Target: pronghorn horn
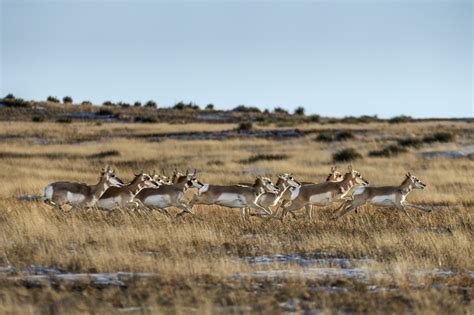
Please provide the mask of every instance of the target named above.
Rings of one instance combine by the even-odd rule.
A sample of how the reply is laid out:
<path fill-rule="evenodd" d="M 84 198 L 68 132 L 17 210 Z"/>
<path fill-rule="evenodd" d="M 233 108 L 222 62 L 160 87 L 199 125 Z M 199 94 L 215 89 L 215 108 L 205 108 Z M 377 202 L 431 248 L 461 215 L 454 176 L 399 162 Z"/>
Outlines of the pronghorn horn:
<path fill-rule="evenodd" d="M 195 170 L 194 168 L 193 175 L 194 176 L 195 176 L 197 172 L 196 168 Z"/>
<path fill-rule="evenodd" d="M 186 177 L 189 173 L 189 170 L 186 170 Z"/>
<path fill-rule="evenodd" d="M 336 171 L 336 167 L 334 166 L 331 167 L 331 172 L 335 172 Z"/>
<path fill-rule="evenodd" d="M 348 167 L 349 172 L 352 172 L 353 169 L 351 163 Z"/>

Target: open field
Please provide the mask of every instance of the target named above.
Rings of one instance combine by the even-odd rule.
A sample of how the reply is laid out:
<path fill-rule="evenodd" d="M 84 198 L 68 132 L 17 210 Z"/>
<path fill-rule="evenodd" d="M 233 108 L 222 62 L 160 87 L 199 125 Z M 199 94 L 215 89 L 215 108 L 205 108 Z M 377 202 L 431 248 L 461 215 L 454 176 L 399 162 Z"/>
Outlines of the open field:
<path fill-rule="evenodd" d="M 472 122 L 432 121 L 395 124 L 380 122 L 364 124 L 303 124 L 295 126 L 301 133 L 281 137 L 272 135 L 263 137 L 242 133 L 224 137 L 195 139 L 187 135 L 178 139 L 160 135 L 172 133 L 221 132 L 235 129 L 237 124 L 140 124 L 75 122 L 70 124 L 21 122 L 0 122 L 0 174 L 3 184 L 0 189 L 0 312 L 48 313 L 113 313 L 120 311 L 143 313 L 247 313 L 270 312 L 279 313 L 309 310 L 326 313 L 378 313 L 461 314 L 474 313 L 474 196 L 474 126 Z M 214 206 L 195 206 L 196 217 L 168 218 L 157 212 L 108 213 L 94 210 L 61 213 L 40 202 L 17 200 L 20 195 L 40 195 L 48 182 L 67 180 L 96 183 L 100 168 L 108 163 L 116 168 L 118 176 L 129 182 L 136 171 L 165 170 L 169 175 L 175 167 L 183 170 L 197 168 L 199 180 L 204 183 L 227 183 L 250 182 L 258 175 L 274 176 L 282 172 L 290 172 L 300 181 L 322 182 L 333 164 L 332 153 L 344 148 L 354 148 L 364 157 L 351 163 L 373 185 L 398 185 L 409 170 L 429 186 L 423 191 L 414 191 L 408 198 L 411 202 L 434 208 L 430 214 L 409 209 L 417 224 L 412 224 L 396 210 L 365 207 L 338 220 L 331 219 L 334 208 L 317 209 L 312 220 L 305 219 L 301 210 L 297 219 L 288 218 L 284 221 L 254 217 L 242 221 L 237 210 Z M 431 141 L 393 157 L 370 157 L 369 152 L 381 149 L 409 136 L 422 139 L 440 131 L 450 131 L 456 138 L 447 142 Z M 314 141 L 318 134 L 348 131 L 354 138 L 344 141 Z M 256 131 L 285 130 L 289 128 L 268 124 L 254 127 Z M 279 160 L 267 160 L 267 155 L 281 155 Z M 341 170 L 345 170 L 348 163 L 337 163 Z M 186 192 L 186 200 L 190 199 L 195 190 Z"/>

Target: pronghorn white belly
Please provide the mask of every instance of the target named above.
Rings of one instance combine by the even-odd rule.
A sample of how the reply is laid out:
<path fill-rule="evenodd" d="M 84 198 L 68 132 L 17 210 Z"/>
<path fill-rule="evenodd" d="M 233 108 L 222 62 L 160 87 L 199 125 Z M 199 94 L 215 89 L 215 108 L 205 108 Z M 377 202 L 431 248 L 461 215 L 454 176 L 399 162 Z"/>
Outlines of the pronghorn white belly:
<path fill-rule="evenodd" d="M 169 207 L 171 203 L 171 199 L 169 195 L 152 195 L 147 197 L 143 200 L 143 204 L 154 207 L 163 208 Z"/>
<path fill-rule="evenodd" d="M 215 203 L 215 204 L 224 206 L 232 208 L 240 208 L 250 206 L 245 202 L 245 198 L 242 195 L 233 193 L 222 193 L 217 199 Z"/>
<path fill-rule="evenodd" d="M 396 195 L 394 194 L 390 194 L 392 195 L 386 195 L 376 196 L 372 197 L 369 201 L 369 203 L 377 206 L 381 206 L 386 207 L 393 206 L 394 203 L 396 203 Z"/>
<path fill-rule="evenodd" d="M 118 197 L 113 197 L 105 199 L 99 199 L 96 204 L 97 207 L 100 208 L 104 209 L 111 210 L 117 207 L 122 205 L 122 199 L 119 195 Z"/>
<path fill-rule="evenodd" d="M 83 203 L 86 198 L 87 197 L 81 194 L 77 194 L 69 192 L 67 192 L 66 197 L 67 197 L 67 201 L 72 204 L 79 204 Z"/>
<path fill-rule="evenodd" d="M 198 196 L 199 196 L 203 193 L 207 191 L 208 191 L 209 187 L 209 184 L 205 184 L 200 188 L 198 190 Z"/>
<path fill-rule="evenodd" d="M 355 189 L 352 194 L 353 196 L 362 194 L 363 192 L 364 194 L 365 188 L 366 187 L 359 187 Z"/>
<path fill-rule="evenodd" d="M 328 192 L 319 194 L 316 195 L 312 195 L 309 199 L 309 203 L 312 204 L 326 204 L 331 201 L 332 197 L 332 193 L 331 192 Z"/>

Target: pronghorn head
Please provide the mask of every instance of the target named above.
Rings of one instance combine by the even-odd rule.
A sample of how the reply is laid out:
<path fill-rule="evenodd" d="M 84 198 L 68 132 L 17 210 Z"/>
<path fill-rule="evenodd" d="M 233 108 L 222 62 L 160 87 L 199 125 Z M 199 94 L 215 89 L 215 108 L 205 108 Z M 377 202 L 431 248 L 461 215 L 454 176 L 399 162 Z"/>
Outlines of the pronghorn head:
<path fill-rule="evenodd" d="M 336 166 L 332 166 L 334 167 L 331 167 L 331 171 L 327 178 L 326 179 L 327 182 L 338 182 L 342 181 L 344 177 L 343 174 L 338 171 Z"/>
<path fill-rule="evenodd" d="M 158 188 L 159 186 L 159 185 L 151 176 L 147 174 L 142 171 L 138 174 L 134 174 L 135 176 L 134 182 L 138 182 L 140 185 L 144 185 L 145 187 L 154 188 Z"/>
<path fill-rule="evenodd" d="M 153 170 L 153 171 L 150 177 L 151 177 L 153 182 L 154 182 L 159 186 L 163 184 L 171 184 L 171 183 L 170 179 L 166 176 L 161 174 L 157 174 L 155 170 Z"/>
<path fill-rule="evenodd" d="M 426 186 L 427 185 L 423 183 L 415 176 L 410 174 L 412 173 L 408 172 L 406 175 L 407 179 L 410 180 L 413 186 L 413 188 L 418 189 L 424 189 Z"/>
<path fill-rule="evenodd" d="M 370 183 L 365 179 L 363 178 L 359 172 L 352 168 L 352 165 L 349 165 L 348 169 L 349 173 L 346 174 L 346 176 L 349 175 L 356 183 L 360 185 L 366 186 Z"/>
<path fill-rule="evenodd" d="M 119 178 L 115 176 L 115 171 L 108 166 L 107 166 L 101 170 L 101 180 L 106 182 L 109 186 L 113 186 L 118 187 L 124 186 L 124 182 Z"/>
<path fill-rule="evenodd" d="M 256 179 L 254 186 L 263 188 L 264 189 L 269 192 L 276 193 L 280 192 L 279 191 L 279 188 L 273 184 L 270 178 L 262 176 L 258 176 Z"/>
<path fill-rule="evenodd" d="M 180 172 L 176 169 L 174 169 L 173 174 L 171 178 L 171 183 L 176 184 L 180 178 L 184 176 L 184 174 Z"/>
<path fill-rule="evenodd" d="M 278 178 L 284 181 L 289 185 L 296 188 L 301 186 L 301 183 L 294 179 L 292 175 L 293 174 L 283 173 L 278 175 Z"/>

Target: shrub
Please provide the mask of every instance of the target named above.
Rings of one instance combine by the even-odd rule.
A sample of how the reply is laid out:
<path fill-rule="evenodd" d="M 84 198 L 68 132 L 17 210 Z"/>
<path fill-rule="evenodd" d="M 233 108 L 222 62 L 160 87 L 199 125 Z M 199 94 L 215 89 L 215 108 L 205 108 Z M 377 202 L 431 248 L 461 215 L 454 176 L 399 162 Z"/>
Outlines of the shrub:
<path fill-rule="evenodd" d="M 157 108 L 157 106 L 156 102 L 152 101 L 154 100 L 148 100 L 150 101 L 146 102 L 145 107 L 150 108 Z"/>
<path fill-rule="evenodd" d="M 390 119 L 389 118 L 389 123 L 404 123 L 413 121 L 413 118 L 409 116 L 403 115 L 399 115 L 401 116 L 396 116 Z"/>
<path fill-rule="evenodd" d="M 81 101 L 81 105 L 92 105 L 92 102 L 87 100 L 86 100 L 82 102 Z"/>
<path fill-rule="evenodd" d="M 268 161 L 279 160 L 283 160 L 288 158 L 288 156 L 283 154 L 260 154 L 256 155 L 253 155 L 247 159 L 244 159 L 240 161 L 240 163 L 245 164 L 250 164 L 255 163 L 261 161 Z"/>
<path fill-rule="evenodd" d="M 352 148 L 347 148 L 336 152 L 332 155 L 333 161 L 334 162 L 348 162 L 357 160 L 362 158 L 362 155 Z"/>
<path fill-rule="evenodd" d="M 101 105 L 106 106 L 114 106 L 117 104 L 115 104 L 110 101 L 106 101 Z"/>
<path fill-rule="evenodd" d="M 115 113 L 111 110 L 103 108 L 100 109 L 100 110 L 96 112 L 96 115 L 103 116 L 115 116 Z"/>
<path fill-rule="evenodd" d="M 236 107 L 231 111 L 236 112 L 261 112 L 259 108 L 255 107 L 248 107 L 244 105 L 240 105 Z"/>
<path fill-rule="evenodd" d="M 237 126 L 236 130 L 240 132 L 252 131 L 251 130 L 253 129 L 253 125 L 252 122 L 242 122 Z"/>
<path fill-rule="evenodd" d="M 334 138 L 332 134 L 328 132 L 321 132 L 323 133 L 319 133 L 315 140 L 321 142 L 330 142 L 334 141 Z"/>
<path fill-rule="evenodd" d="M 453 142 L 455 139 L 455 135 L 451 133 L 447 132 L 438 132 L 429 136 L 425 136 L 423 139 L 423 142 L 427 143 L 438 142 L 445 143 L 449 142 Z"/>
<path fill-rule="evenodd" d="M 62 117 L 64 118 L 59 118 L 55 121 L 58 123 L 66 123 L 64 124 L 72 123 L 72 119 L 67 117 Z"/>
<path fill-rule="evenodd" d="M 120 156 L 120 152 L 116 150 L 107 150 L 109 151 L 105 151 L 93 154 L 88 155 L 88 158 L 96 159 L 100 159 L 108 157 Z"/>
<path fill-rule="evenodd" d="M 45 118 L 42 116 L 33 116 L 32 118 L 32 122 L 44 122 Z"/>
<path fill-rule="evenodd" d="M 181 101 L 174 105 L 173 109 L 182 110 L 190 109 L 191 110 L 198 110 L 200 109 L 199 106 L 191 102 L 189 103 L 185 103 Z"/>
<path fill-rule="evenodd" d="M 323 142 L 344 141 L 351 139 L 355 138 L 354 137 L 353 133 L 349 131 L 341 131 L 336 133 L 330 132 L 323 132 L 319 134 L 318 135 L 315 140 L 318 141 Z"/>
<path fill-rule="evenodd" d="M 422 141 L 420 139 L 411 137 L 406 137 L 408 138 L 399 139 L 398 141 L 398 145 L 402 147 L 409 147 L 418 148 L 422 145 Z"/>
<path fill-rule="evenodd" d="M 305 114 L 305 108 L 303 107 L 297 107 L 294 112 L 295 115 L 300 115 L 304 116 Z"/>
<path fill-rule="evenodd" d="M 134 118 L 134 122 L 141 123 L 156 123 L 157 121 L 157 119 L 153 117 L 149 116 L 137 116 Z"/>
<path fill-rule="evenodd" d="M 73 101 L 72 97 L 68 96 L 64 96 L 62 100 L 63 100 L 63 103 L 73 103 Z"/>
<path fill-rule="evenodd" d="M 9 97 L 11 98 L 4 98 L 0 100 L 0 104 L 1 104 L 7 107 L 28 107 L 29 105 L 29 103 L 20 98 L 13 98 Z"/>
<path fill-rule="evenodd" d="M 320 121 L 320 115 L 313 115 L 309 116 L 310 123 L 311 122 L 316 123 Z"/>
<path fill-rule="evenodd" d="M 14 100 L 15 98 L 16 97 L 12 94 L 11 93 L 7 94 L 4 98 L 6 100 Z"/>
<path fill-rule="evenodd" d="M 137 101 L 133 103 L 135 104 L 132 106 L 137 107 L 138 107 L 142 106 L 141 102 Z"/>
<path fill-rule="evenodd" d="M 364 115 L 359 117 L 351 116 L 347 116 L 341 119 L 340 122 L 343 123 L 355 124 L 360 123 L 366 123 L 375 122 L 379 120 L 377 116 L 372 116 Z M 332 121 L 334 123 L 338 121 Z"/>
<path fill-rule="evenodd" d="M 123 108 L 127 108 L 130 107 L 130 104 L 125 102 L 119 102 L 117 105 Z"/>
<path fill-rule="evenodd" d="M 205 109 L 209 111 L 213 111 L 214 109 L 214 105 L 213 104 L 210 104 L 206 105 Z"/>
<path fill-rule="evenodd" d="M 276 107 L 274 110 L 274 113 L 285 114 L 285 115 L 288 114 L 288 111 L 280 107 Z"/>
<path fill-rule="evenodd" d="M 60 102 L 59 99 L 53 96 L 48 96 L 47 99 L 48 102 L 58 103 Z"/>
<path fill-rule="evenodd" d="M 398 145 L 389 145 L 381 150 L 369 152 L 369 156 L 376 157 L 393 157 L 399 155 L 400 153 L 404 153 L 407 152 L 407 149 Z"/>
<path fill-rule="evenodd" d="M 345 141 L 351 139 L 355 138 L 354 137 L 353 133 L 350 131 L 343 131 L 336 133 L 335 138 L 336 141 Z"/>

